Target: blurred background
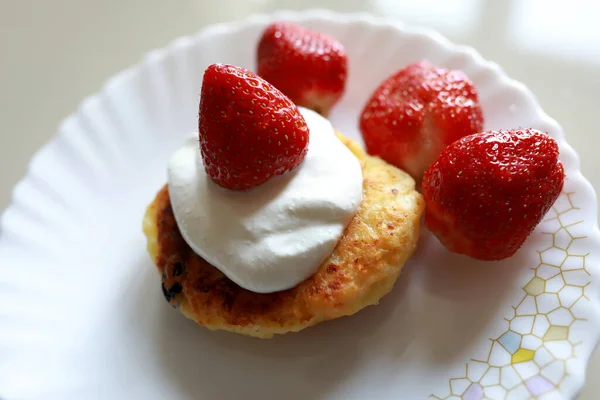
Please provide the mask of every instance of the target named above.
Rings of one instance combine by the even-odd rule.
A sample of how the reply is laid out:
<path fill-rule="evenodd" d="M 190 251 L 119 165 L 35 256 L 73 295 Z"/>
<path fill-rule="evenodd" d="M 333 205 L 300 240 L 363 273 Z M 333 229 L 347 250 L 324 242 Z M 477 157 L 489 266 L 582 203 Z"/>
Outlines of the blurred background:
<path fill-rule="evenodd" d="M 366 11 L 433 28 L 456 42 L 473 46 L 487 58 L 499 63 L 510 76 L 523 82 L 535 93 L 546 112 L 562 124 L 569 142 L 580 154 L 583 172 L 598 191 L 600 187 L 600 134 L 595 118 L 600 112 L 600 3 L 593 0 L 419 0 L 173 0 L 0 0 L 0 120 L 2 127 L 0 138 L 0 211 L 8 205 L 12 187 L 25 174 L 28 161 L 35 151 L 51 138 L 62 118 L 74 111 L 85 97 L 99 90 L 108 77 L 138 61 L 149 50 L 166 45 L 176 37 L 193 33 L 208 24 L 239 19 L 253 13 L 285 9 L 328 8 L 340 11 Z M 600 354 L 596 354 L 589 372 L 589 382 L 580 399 L 595 400 L 600 396 Z"/>

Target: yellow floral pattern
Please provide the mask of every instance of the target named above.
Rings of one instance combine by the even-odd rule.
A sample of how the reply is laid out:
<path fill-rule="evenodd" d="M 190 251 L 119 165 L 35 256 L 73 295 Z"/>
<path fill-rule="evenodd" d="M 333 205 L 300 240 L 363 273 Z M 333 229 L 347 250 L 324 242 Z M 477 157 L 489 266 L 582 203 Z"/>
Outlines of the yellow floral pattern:
<path fill-rule="evenodd" d="M 549 235 L 548 247 L 538 251 L 540 263 L 532 269 L 531 279 L 522 287 L 523 295 L 512 309 L 510 318 L 506 318 L 507 329 L 491 341 L 486 359 L 468 361 L 464 375 L 450 379 L 447 394 L 441 396 L 432 394 L 431 398 L 442 400 L 474 400 L 537 399 L 560 391 L 562 383 L 569 375 L 567 362 L 576 357 L 576 348 L 580 343 L 573 339 L 572 328 L 574 324 L 585 319 L 577 309 L 579 302 L 589 301 L 585 293 L 590 281 L 590 275 L 586 266 L 587 253 L 583 253 L 578 243 L 587 237 L 579 234 L 582 221 L 577 220 L 578 209 L 573 203 L 572 197 L 574 193 L 564 192 L 559 198 L 543 223 L 544 235 Z"/>

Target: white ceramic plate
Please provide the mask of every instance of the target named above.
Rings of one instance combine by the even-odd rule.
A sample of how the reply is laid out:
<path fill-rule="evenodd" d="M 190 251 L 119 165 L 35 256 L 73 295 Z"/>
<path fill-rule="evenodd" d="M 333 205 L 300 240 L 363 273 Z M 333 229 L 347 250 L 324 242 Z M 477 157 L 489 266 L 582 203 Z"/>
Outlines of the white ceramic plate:
<path fill-rule="evenodd" d="M 77 112 L 62 123 L 55 138 L 36 155 L 26 178 L 15 189 L 13 203 L 1 219 L 0 254 L 0 399 L 8 399 L 424 399 L 431 396 L 440 399 L 560 399 L 574 396 L 584 381 L 585 366 L 599 336 L 600 237 L 597 227 L 597 202 L 592 187 L 580 174 L 578 157 L 566 142 L 560 126 L 543 113 L 532 94 L 470 48 L 455 46 L 437 34 L 364 15 L 342 15 L 319 11 L 254 17 L 238 23 L 210 27 L 193 36 L 178 39 L 165 49 L 152 52 L 138 65 L 115 76 L 98 94 L 88 98 Z M 564 191 L 554 208 L 516 256 L 499 263 L 482 263 L 448 253 L 429 233 L 423 233 L 418 250 L 392 292 L 378 305 L 349 318 L 326 323 L 302 332 L 264 341 L 200 328 L 169 307 L 162 297 L 159 279 L 147 255 L 140 224 L 146 205 L 164 182 L 167 158 L 196 127 L 199 88 L 204 68 L 212 62 L 228 62 L 253 69 L 255 44 L 263 26 L 273 19 L 287 19 L 332 34 L 345 44 L 351 61 L 348 91 L 331 118 L 340 131 L 358 139 L 357 116 L 367 96 L 384 77 L 406 64 L 423 59 L 466 72 L 477 85 L 488 128 L 534 127 L 548 132 L 559 141 L 568 177 Z"/>

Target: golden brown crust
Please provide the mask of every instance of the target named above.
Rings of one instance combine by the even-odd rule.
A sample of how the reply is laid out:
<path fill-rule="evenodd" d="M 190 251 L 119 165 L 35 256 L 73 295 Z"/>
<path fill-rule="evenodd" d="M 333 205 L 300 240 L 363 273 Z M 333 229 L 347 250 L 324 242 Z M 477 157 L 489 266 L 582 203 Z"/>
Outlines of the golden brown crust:
<path fill-rule="evenodd" d="M 178 229 L 171 207 L 167 186 L 163 187 L 149 207 L 144 220 L 144 231 L 148 239 L 148 249 L 162 276 L 164 294 L 170 303 L 178 306 L 187 317 L 210 329 L 222 329 L 256 337 L 268 338 L 276 334 L 300 330 L 322 321 L 352 314 L 369 305 L 375 304 L 391 290 L 405 262 L 414 251 L 419 234 L 419 224 L 424 205 L 421 196 L 414 189 L 414 181 L 405 173 L 377 158 L 368 156 L 356 143 L 340 135 L 341 139 L 360 160 L 363 167 L 363 201 L 359 210 L 331 255 L 314 275 L 294 288 L 281 292 L 262 294 L 246 290 L 235 284 L 216 268 L 194 253 L 183 239 Z"/>

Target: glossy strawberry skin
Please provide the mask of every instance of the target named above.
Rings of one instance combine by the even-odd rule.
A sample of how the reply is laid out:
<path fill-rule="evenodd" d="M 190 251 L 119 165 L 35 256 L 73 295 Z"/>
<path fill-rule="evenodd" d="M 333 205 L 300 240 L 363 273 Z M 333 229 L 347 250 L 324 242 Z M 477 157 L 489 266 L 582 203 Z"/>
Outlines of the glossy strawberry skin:
<path fill-rule="evenodd" d="M 199 130 L 200 148 L 206 172 L 213 181 L 226 188 L 236 190 L 245 190 L 261 184 L 274 176 L 280 175 L 295 168 L 302 162 L 308 149 L 309 133 L 306 123 L 295 104 L 272 85 L 248 70 L 230 65 L 222 64 L 213 64 L 206 69 L 203 80 L 199 110 Z"/>
<path fill-rule="evenodd" d="M 485 132 L 464 137 L 448 147 L 425 173 L 423 180 L 423 193 L 426 204 L 425 224 L 450 251 L 482 260 L 500 260 L 511 256 L 519 249 L 559 196 L 563 187 L 564 175 L 563 167 L 558 158 L 559 151 L 556 141 L 546 134 L 533 129 Z"/>
<path fill-rule="evenodd" d="M 331 108 L 340 98 L 344 92 L 347 75 L 347 57 L 344 47 L 335 39 L 325 34 L 314 32 L 295 24 L 288 22 L 275 22 L 267 27 L 260 38 L 257 50 L 257 56 L 258 62 L 257 71 L 259 75 L 274 85 L 298 105 L 315 110 L 323 115 L 328 115 Z"/>
<path fill-rule="evenodd" d="M 483 116 L 475 87 L 464 73 L 436 67 L 426 62 L 420 62 L 408 66 L 384 80 L 373 93 L 363 109 L 359 123 L 367 151 L 408 172 L 418 182 L 427 168 L 445 147 L 464 136 L 483 131 Z"/>

